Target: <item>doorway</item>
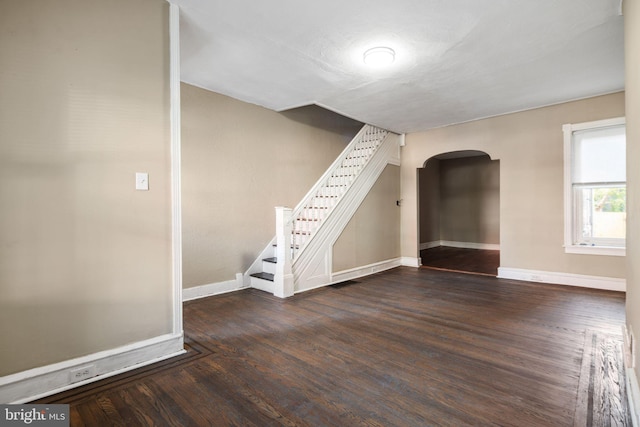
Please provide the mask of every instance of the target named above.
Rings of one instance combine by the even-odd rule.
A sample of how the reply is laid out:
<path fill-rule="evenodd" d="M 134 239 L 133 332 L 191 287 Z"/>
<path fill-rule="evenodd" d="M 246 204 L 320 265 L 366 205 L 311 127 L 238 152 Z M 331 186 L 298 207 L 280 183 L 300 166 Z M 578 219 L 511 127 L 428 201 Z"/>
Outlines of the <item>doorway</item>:
<path fill-rule="evenodd" d="M 418 208 L 420 252 L 422 267 L 433 268 L 496 276 L 500 257 L 500 160 L 492 160 L 486 152 L 468 150 L 445 153 L 432 157 L 425 162 L 422 168 L 418 169 Z"/>

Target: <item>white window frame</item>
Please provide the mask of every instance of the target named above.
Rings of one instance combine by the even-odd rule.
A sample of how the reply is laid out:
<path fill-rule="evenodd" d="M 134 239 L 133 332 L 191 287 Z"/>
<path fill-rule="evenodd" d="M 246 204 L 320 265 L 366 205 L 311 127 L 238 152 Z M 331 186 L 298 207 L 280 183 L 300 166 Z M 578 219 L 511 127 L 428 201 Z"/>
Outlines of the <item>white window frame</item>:
<path fill-rule="evenodd" d="M 575 131 L 589 130 L 614 126 L 626 125 L 625 117 L 616 118 L 575 124 L 567 124 L 563 125 L 564 139 L 564 245 L 565 253 L 597 255 L 622 256 L 626 256 L 626 248 L 600 245 L 592 246 L 577 245 L 573 243 L 575 230 L 574 201 L 572 172 L 573 164 L 573 135 Z"/>

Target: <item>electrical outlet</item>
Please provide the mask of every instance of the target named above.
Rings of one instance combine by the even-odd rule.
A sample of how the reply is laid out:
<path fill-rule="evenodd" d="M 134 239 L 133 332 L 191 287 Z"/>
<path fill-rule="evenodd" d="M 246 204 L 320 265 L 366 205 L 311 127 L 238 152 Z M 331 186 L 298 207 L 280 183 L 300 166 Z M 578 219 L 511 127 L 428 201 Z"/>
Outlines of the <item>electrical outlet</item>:
<path fill-rule="evenodd" d="M 88 365 L 86 366 L 70 370 L 70 383 L 74 383 L 82 381 L 96 376 L 96 372 L 95 365 Z"/>

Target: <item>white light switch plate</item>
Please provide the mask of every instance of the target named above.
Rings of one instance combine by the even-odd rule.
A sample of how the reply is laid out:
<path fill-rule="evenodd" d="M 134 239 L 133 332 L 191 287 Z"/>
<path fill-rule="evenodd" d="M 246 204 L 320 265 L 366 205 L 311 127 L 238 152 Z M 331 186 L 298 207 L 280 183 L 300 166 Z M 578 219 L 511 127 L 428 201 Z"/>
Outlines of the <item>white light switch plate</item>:
<path fill-rule="evenodd" d="M 136 190 L 149 190 L 149 188 L 148 173 L 136 173 Z"/>

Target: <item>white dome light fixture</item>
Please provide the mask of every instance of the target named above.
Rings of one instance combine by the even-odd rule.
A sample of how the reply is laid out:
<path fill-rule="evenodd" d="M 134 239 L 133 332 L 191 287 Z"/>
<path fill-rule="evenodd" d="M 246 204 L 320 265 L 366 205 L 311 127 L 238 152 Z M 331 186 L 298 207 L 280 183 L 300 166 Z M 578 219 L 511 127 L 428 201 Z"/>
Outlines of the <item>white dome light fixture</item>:
<path fill-rule="evenodd" d="M 382 67 L 387 66 L 393 63 L 395 59 L 395 51 L 388 47 L 376 47 L 366 50 L 363 55 L 363 59 L 364 63 L 370 66 L 375 67 Z"/>

